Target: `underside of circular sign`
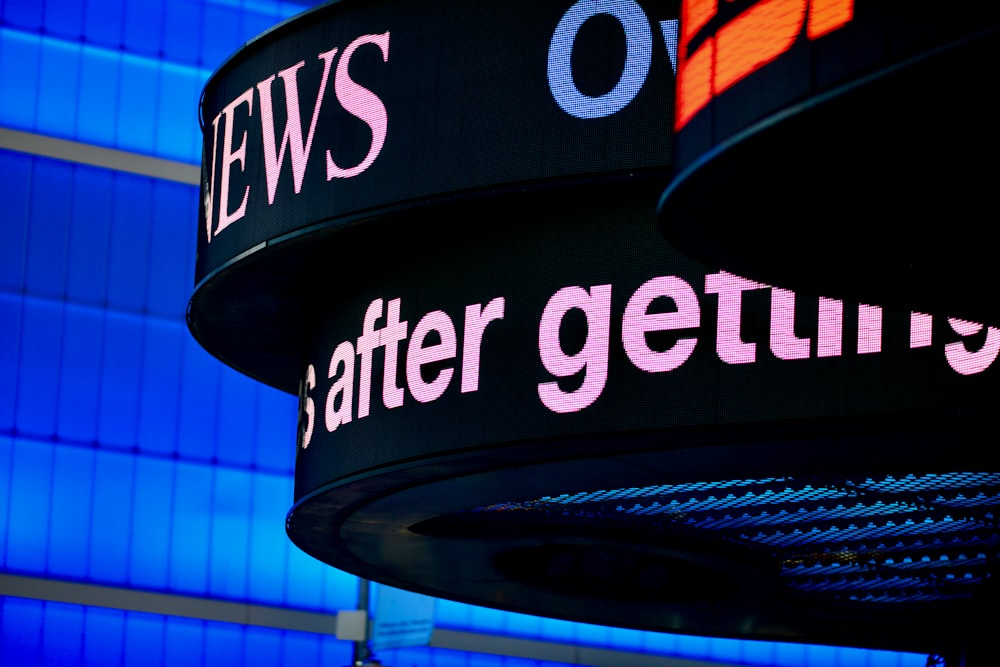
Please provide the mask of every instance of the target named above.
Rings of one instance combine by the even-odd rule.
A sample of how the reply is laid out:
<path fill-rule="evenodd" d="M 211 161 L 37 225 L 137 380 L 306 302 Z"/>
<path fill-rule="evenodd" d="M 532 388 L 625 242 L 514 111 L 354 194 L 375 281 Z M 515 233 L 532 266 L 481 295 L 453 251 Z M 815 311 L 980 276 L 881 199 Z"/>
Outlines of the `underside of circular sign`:
<path fill-rule="evenodd" d="M 617 434 L 573 440 L 539 441 L 402 464 L 337 482 L 300 499 L 287 518 L 288 535 L 306 552 L 334 566 L 380 582 L 441 597 L 526 613 L 651 630 L 946 653 L 974 639 L 998 601 L 995 582 L 1000 533 L 994 519 L 1000 507 L 1000 467 L 995 454 L 983 455 L 978 428 L 985 428 L 988 412 L 971 410 L 959 414 L 929 415 L 731 429 L 695 429 L 680 433 Z"/>

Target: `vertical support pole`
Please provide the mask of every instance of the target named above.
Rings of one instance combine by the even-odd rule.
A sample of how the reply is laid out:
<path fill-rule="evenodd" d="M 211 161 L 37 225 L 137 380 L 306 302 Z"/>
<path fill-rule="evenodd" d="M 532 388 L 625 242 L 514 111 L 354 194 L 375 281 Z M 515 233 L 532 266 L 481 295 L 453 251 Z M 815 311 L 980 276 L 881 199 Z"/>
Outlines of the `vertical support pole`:
<path fill-rule="evenodd" d="M 363 578 L 359 578 L 357 609 L 365 612 L 366 624 L 364 639 L 355 641 L 352 654 L 352 665 L 355 667 L 362 667 L 371 655 L 369 647 L 370 631 L 369 598 L 369 581 Z"/>

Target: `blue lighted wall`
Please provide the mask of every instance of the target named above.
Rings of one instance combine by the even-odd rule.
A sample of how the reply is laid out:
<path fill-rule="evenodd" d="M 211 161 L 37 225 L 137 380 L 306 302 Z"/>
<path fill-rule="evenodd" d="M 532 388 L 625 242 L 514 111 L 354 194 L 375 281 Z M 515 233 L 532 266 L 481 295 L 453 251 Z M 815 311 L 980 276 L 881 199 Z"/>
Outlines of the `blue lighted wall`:
<path fill-rule="evenodd" d="M 350 663 L 351 646 L 332 637 L 102 608 L 13 598 L 0 598 L 0 658 L 8 665 L 55 665 L 66 667 L 103 665 L 127 667 L 156 667 L 162 665 L 176 665 L 185 667 L 243 665 L 250 667 L 300 667 L 306 665 L 346 665 Z"/>
<path fill-rule="evenodd" d="M 307 664 L 344 667 L 350 663 L 351 645 L 328 636 L 92 607 L 0 597 L 0 656 L 6 664 L 19 665 L 40 664 L 67 667 L 102 665 L 133 667 L 181 666 L 186 667 L 236 665 L 251 667 L 300 667 Z M 738 642 L 676 637 L 634 632 L 633 643 L 638 650 L 645 643 L 649 653 L 660 653 L 698 660 L 725 660 L 728 664 L 791 667 L 925 667 L 924 657 L 886 652 L 763 642 Z M 563 663 L 495 656 L 430 648 L 413 648 L 378 652 L 383 663 L 399 667 L 560 667 Z"/>
<path fill-rule="evenodd" d="M 262 386 L 221 365 L 198 346 L 185 328 L 184 312 L 192 288 L 197 187 L 0 149 L 0 573 L 333 613 L 356 606 L 357 580 L 303 555 L 284 535 L 284 516 L 292 500 L 295 399 Z M 303 8 L 303 3 L 251 0 L 0 0 L 0 127 L 193 164 L 200 160 L 197 100 L 206 77 L 243 42 Z M 327 636 L 0 596 L 0 665 L 345 665 L 351 645 Z M 576 624 L 438 601 L 436 625 L 463 631 L 749 665 L 801 666 L 923 667 L 923 656 L 761 642 L 713 640 Z M 382 659 L 398 667 L 551 667 L 551 663 L 422 648 L 386 652 Z"/>
<path fill-rule="evenodd" d="M 0 5 L 0 126 L 197 164 L 201 160 L 197 106 L 203 83 L 211 72 L 244 42 L 304 8 L 304 3 L 249 0 L 4 0 Z"/>
<path fill-rule="evenodd" d="M 295 399 L 256 383 L 219 364 L 196 344 L 185 328 L 184 313 L 193 273 L 190 225 L 178 224 L 196 217 L 197 189 L 189 186 L 8 152 L 1 157 L 0 201 L 6 202 L 0 245 L 0 459 L 2 543 L 0 565 L 10 572 L 330 611 L 354 605 L 355 580 L 321 564 L 292 546 L 283 532 L 284 515 L 290 505 L 295 425 Z"/>

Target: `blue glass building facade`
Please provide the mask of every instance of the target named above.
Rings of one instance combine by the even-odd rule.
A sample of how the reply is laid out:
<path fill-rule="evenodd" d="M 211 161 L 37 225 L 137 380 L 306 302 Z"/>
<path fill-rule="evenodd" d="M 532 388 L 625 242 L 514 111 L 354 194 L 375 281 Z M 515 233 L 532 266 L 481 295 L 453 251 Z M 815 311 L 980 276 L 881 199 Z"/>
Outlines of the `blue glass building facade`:
<path fill-rule="evenodd" d="M 203 351 L 186 330 L 185 309 L 193 281 L 201 134 L 197 114 L 200 89 L 211 72 L 245 41 L 306 7 L 301 3 L 263 0 L 0 0 L 0 582 L 0 665 L 347 665 L 354 644 L 336 637 L 336 614 L 357 608 L 358 579 L 319 563 L 293 546 L 283 531 L 292 496 L 296 400 L 230 370 Z M 926 656 L 842 648 L 666 635 L 525 616 L 438 600 L 432 645 L 379 653 L 386 664 L 435 666 L 678 665 L 684 660 L 733 665 L 920 667 Z"/>

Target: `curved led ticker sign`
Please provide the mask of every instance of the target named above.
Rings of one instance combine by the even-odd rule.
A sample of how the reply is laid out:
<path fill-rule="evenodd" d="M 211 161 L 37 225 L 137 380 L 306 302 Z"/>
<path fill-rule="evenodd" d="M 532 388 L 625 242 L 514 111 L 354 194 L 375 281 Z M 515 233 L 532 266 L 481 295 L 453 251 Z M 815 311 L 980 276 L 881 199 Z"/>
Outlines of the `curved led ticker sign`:
<path fill-rule="evenodd" d="M 343 1 L 317 9 L 256 39 L 225 64 L 206 84 L 201 107 L 204 128 L 203 205 L 196 278 L 198 282 L 241 253 L 289 232 L 387 207 L 422 203 L 428 199 L 518 183 L 669 166 L 671 137 L 660 124 L 672 103 L 672 66 L 668 49 L 676 35 L 676 17 L 653 4 L 634 2 L 539 3 L 530 9 L 515 3 L 444 1 L 432 10 L 408 3 Z"/>
<path fill-rule="evenodd" d="M 659 217 L 669 240 L 715 266 L 791 288 L 1000 324 L 992 250 L 999 236 L 989 218 L 996 205 L 991 195 L 998 172 L 981 158 L 996 151 L 1000 142 L 988 80 L 1000 61 L 1000 11 L 990 2 L 955 9 L 928 2 L 899 3 L 877 0 L 770 0 L 720 3 L 683 1 L 678 54 L 675 154 L 680 173 L 664 194 Z M 916 231 L 931 228 L 942 229 L 935 234 Z"/>
<path fill-rule="evenodd" d="M 975 551 L 990 560 L 996 533 L 985 515 L 975 520 L 964 510 L 929 510 L 935 482 L 902 501 L 845 492 L 844 499 L 828 506 L 820 489 L 854 488 L 873 475 L 890 478 L 996 470 L 997 454 L 980 440 L 996 397 L 1000 330 L 966 321 L 800 294 L 703 266 L 659 240 L 652 211 L 659 186 L 563 193 L 558 213 L 551 210 L 551 192 L 507 196 L 489 204 L 491 214 L 517 224 L 485 224 L 461 243 L 406 230 L 404 221 L 357 232 L 351 243 L 384 247 L 379 274 L 352 284 L 348 271 L 322 270 L 312 285 L 339 285 L 316 320 L 304 361 L 294 506 L 286 524 L 295 544 L 327 563 L 386 583 L 463 601 L 580 620 L 713 635 L 779 638 L 913 650 L 938 650 L 988 599 L 988 577 L 978 572 L 961 597 L 925 580 L 909 579 L 905 590 L 887 573 L 882 597 L 861 597 L 868 560 L 888 548 L 899 558 L 923 558 L 936 540 L 946 539 L 953 566 Z M 727 511 L 732 485 L 763 488 L 755 529 L 714 534 L 712 528 L 738 519 Z M 850 596 L 810 585 L 809 576 L 826 559 L 858 564 L 850 572 L 830 570 L 825 577 L 858 576 Z M 435 211 L 444 230 L 482 213 L 482 202 L 467 202 Z M 979 497 L 982 511 L 1000 506 L 1000 495 L 978 483 L 947 491 Z M 696 514 L 668 510 L 672 495 L 719 511 L 695 522 Z M 810 536 L 797 549 L 770 551 L 768 545 L 787 545 L 796 534 Z M 796 559 L 805 559 L 802 577 L 778 574 Z M 727 613 L 706 615 L 704 606 L 721 605 Z M 963 525 L 978 536 L 948 534 Z M 970 522 L 948 523 L 960 511 Z"/>
<path fill-rule="evenodd" d="M 989 582 L 1000 538 L 989 522 L 996 505 L 997 452 L 984 450 L 975 434 L 989 420 L 998 385 L 1000 330 L 959 316 L 799 289 L 699 260 L 664 240 L 656 203 L 674 176 L 676 138 L 684 140 L 683 184 L 702 174 L 701 155 L 724 135 L 768 117 L 762 101 L 722 114 L 722 103 L 802 49 L 826 48 L 866 17 L 859 4 L 838 0 L 684 3 L 680 26 L 675 8 L 633 0 L 416 3 L 344 0 L 313 9 L 250 42 L 209 79 L 202 104 L 205 146 L 195 290 L 187 311 L 190 331 L 213 355 L 258 380 L 300 397 L 295 489 L 285 528 L 296 545 L 325 563 L 383 583 L 461 601 L 584 621 L 681 632 L 926 650 L 955 645 L 976 613 L 996 600 Z M 941 580 L 902 572 L 897 563 L 922 559 L 943 534 Z M 682 186 L 667 195 L 711 210 L 730 195 Z M 838 580 L 838 564 L 877 569 L 878 596 L 868 575 Z M 748 48 L 745 31 L 777 22 L 775 37 Z M 675 82 L 682 110 L 673 115 Z"/>
<path fill-rule="evenodd" d="M 383 271 L 354 286 L 336 273 L 336 306 L 317 316 L 303 384 L 303 429 L 297 469 L 296 497 L 300 498 L 335 480 L 410 458 L 539 439 L 585 437 L 640 430 L 671 430 L 961 408 L 989 395 L 1000 350 L 1000 330 L 961 320 L 803 295 L 719 271 L 710 271 L 650 236 L 651 224 L 637 204 L 603 204 L 591 196 L 584 201 L 563 202 L 560 213 L 538 213 L 538 199 L 490 205 L 505 217 L 524 220 L 523 225 L 481 232 L 470 246 L 428 244 L 417 235 L 394 229 L 407 248 L 421 248 L 414 258 L 396 249 L 384 254 Z M 438 213 L 451 224 L 476 213 L 476 205 Z M 514 229 L 516 241 L 496 238 Z"/>

